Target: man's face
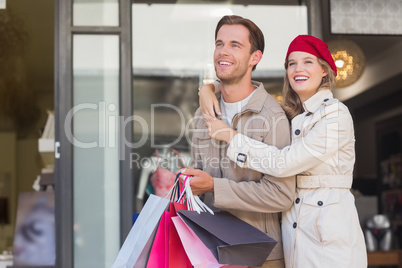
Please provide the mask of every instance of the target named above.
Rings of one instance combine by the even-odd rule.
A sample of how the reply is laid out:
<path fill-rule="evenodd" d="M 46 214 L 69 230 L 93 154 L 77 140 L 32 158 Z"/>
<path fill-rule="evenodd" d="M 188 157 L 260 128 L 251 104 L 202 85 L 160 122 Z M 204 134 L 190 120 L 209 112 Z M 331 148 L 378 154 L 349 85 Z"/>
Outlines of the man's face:
<path fill-rule="evenodd" d="M 250 54 L 251 46 L 249 39 L 249 30 L 242 25 L 223 25 L 217 33 L 217 37 L 215 42 L 214 63 L 216 75 L 224 84 L 236 84 L 244 77 L 247 72 L 251 72 L 253 67 L 251 64 L 253 54 Z"/>

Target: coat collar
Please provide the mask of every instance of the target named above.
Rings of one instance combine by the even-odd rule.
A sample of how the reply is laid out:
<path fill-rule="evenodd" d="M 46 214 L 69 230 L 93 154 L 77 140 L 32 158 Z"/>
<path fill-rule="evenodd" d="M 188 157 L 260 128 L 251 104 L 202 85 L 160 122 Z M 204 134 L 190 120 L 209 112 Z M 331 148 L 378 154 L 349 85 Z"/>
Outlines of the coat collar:
<path fill-rule="evenodd" d="M 247 110 L 249 110 L 255 113 L 257 113 L 261 112 L 268 94 L 264 87 L 262 82 L 258 82 L 253 80 L 251 81 L 253 85 L 257 86 L 257 87 L 255 92 L 247 104 L 243 107 L 242 111 Z"/>
<path fill-rule="evenodd" d="M 303 103 L 303 107 L 305 111 L 312 112 L 312 113 L 316 112 L 326 99 L 333 99 L 333 95 L 331 91 L 329 89 L 325 88 L 324 88 L 322 89 L 321 89 L 315 94 Z"/>
<path fill-rule="evenodd" d="M 253 95 L 248 102 L 242 109 L 241 112 L 246 111 L 250 111 L 255 113 L 259 113 L 262 109 L 263 107 L 268 94 L 264 87 L 262 82 L 260 82 L 252 80 L 251 83 L 255 86 L 257 87 Z M 218 97 L 221 98 L 221 95 Z"/>

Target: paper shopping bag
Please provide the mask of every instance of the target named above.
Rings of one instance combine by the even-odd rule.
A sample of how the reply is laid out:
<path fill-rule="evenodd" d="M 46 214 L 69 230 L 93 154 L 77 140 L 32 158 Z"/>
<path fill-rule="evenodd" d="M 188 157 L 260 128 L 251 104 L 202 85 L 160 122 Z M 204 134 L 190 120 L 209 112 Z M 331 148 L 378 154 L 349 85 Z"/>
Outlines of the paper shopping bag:
<path fill-rule="evenodd" d="M 159 197 L 154 195 L 150 195 L 141 212 L 131 229 L 122 246 L 111 268 L 130 268 L 137 267 L 145 268 L 147 263 L 153 240 L 154 236 L 155 236 L 157 227 L 163 213 L 168 207 L 170 201 L 167 199 Z"/>
<path fill-rule="evenodd" d="M 192 264 L 187 256 L 175 226 L 171 220 L 169 223 L 169 268 L 178 268 L 176 267 L 185 268 L 192 268 Z M 177 216 L 177 210 L 187 210 L 187 205 L 180 203 L 174 202 L 170 202 L 170 208 L 169 212 L 171 218 Z"/>
<path fill-rule="evenodd" d="M 217 268 L 224 265 L 220 265 L 211 252 L 202 242 L 197 236 L 185 223 L 179 216 L 175 216 L 177 217 L 172 217 L 172 221 L 174 224 L 183 245 L 185 250 L 186 254 L 190 260 L 192 265 L 195 267 L 197 267 L 204 263 L 208 263 L 215 264 Z"/>
<path fill-rule="evenodd" d="M 245 268 L 248 266 L 235 265 L 219 264 L 213 254 L 197 236 L 185 223 L 180 217 L 181 216 L 176 216 L 171 219 L 174 224 L 177 231 L 184 247 L 186 254 L 190 260 L 192 265 L 196 268 L 220 268 L 218 267 L 227 268 Z"/>
<path fill-rule="evenodd" d="M 153 268 L 157 267 L 160 268 L 168 268 L 169 261 L 168 256 L 169 258 L 169 232 L 170 216 L 168 211 L 164 211 L 157 230 L 156 234 L 150 253 L 147 264 L 147 268 Z"/>
<path fill-rule="evenodd" d="M 277 242 L 263 232 L 225 211 L 217 212 L 213 215 L 209 213 L 205 212 L 198 213 L 194 211 L 179 210 L 178 213 L 188 227 L 192 229 L 197 236 L 211 252 L 220 264 L 246 265 L 249 266 L 262 266 L 265 261 Z"/>

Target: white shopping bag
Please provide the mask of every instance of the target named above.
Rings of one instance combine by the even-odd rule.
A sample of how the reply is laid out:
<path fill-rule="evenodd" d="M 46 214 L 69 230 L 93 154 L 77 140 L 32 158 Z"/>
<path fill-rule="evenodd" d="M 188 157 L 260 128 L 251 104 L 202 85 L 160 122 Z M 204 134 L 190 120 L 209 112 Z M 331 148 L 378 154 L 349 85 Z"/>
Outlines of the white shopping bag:
<path fill-rule="evenodd" d="M 140 213 L 124 242 L 114 263 L 111 268 L 145 268 L 146 266 L 149 255 L 158 224 L 164 211 L 168 209 L 170 201 L 169 199 L 159 197 L 151 194 Z"/>

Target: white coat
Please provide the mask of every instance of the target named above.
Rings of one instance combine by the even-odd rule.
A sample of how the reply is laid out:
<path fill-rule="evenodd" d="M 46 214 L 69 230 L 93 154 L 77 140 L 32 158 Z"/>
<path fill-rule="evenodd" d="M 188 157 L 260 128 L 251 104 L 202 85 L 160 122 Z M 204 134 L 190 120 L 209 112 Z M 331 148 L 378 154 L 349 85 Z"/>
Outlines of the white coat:
<path fill-rule="evenodd" d="M 303 104 L 305 112 L 293 118 L 291 123 L 292 139 L 291 145 L 281 149 L 261 143 L 239 133 L 232 139 L 227 152 L 228 157 L 242 167 L 249 168 L 278 177 L 288 176 L 298 174 L 296 195 L 293 205 L 289 211 L 283 213 L 282 220 L 282 235 L 286 268 L 358 268 L 367 267 L 367 256 L 363 233 L 360 226 L 353 196 L 350 191 L 352 183 L 352 176 L 355 159 L 353 122 L 347 107 L 334 98 L 330 90 L 322 89 Z"/>

